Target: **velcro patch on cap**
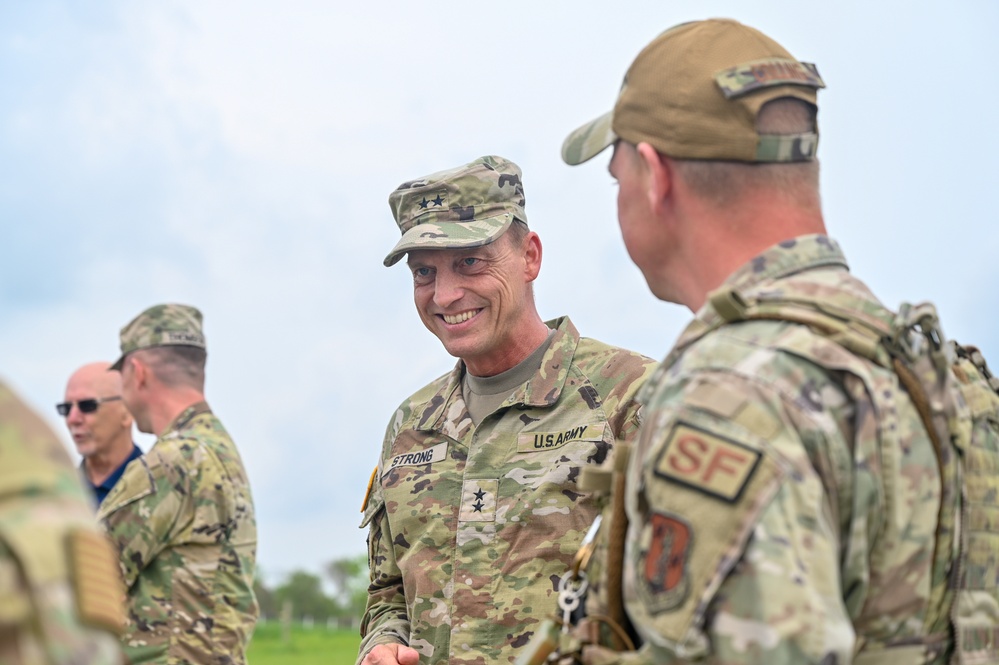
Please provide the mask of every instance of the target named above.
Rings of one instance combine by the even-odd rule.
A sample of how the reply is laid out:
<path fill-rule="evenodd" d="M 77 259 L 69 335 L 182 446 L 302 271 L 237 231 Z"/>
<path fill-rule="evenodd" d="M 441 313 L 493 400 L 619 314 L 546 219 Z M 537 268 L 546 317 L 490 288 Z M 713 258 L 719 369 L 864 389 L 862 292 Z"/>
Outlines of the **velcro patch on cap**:
<path fill-rule="evenodd" d="M 117 635 L 122 635 L 126 622 L 123 605 L 125 596 L 117 558 L 108 539 L 100 532 L 78 529 L 68 535 L 70 563 L 78 613 L 82 623 L 107 629 Z"/>
<path fill-rule="evenodd" d="M 764 88 L 785 85 L 800 85 L 818 89 L 825 87 L 815 65 L 782 58 L 766 58 L 745 63 L 717 72 L 714 79 L 726 98 L 731 99 Z"/>
<path fill-rule="evenodd" d="M 429 464 L 442 461 L 446 458 L 448 443 L 444 442 L 423 450 L 413 451 L 396 455 L 387 466 L 383 472 L 383 476 L 390 471 L 396 468 L 406 466 L 415 466 Z"/>
<path fill-rule="evenodd" d="M 559 448 L 573 441 L 592 441 L 602 439 L 604 424 L 591 424 L 575 426 L 562 431 L 554 432 L 539 432 L 521 433 L 518 437 L 518 452 L 524 453 L 535 452 Z"/>
<path fill-rule="evenodd" d="M 760 452 L 721 435 L 678 421 L 673 427 L 653 469 L 656 475 L 665 479 L 677 482 L 728 502 L 736 501 L 755 470 L 761 456 Z"/>
<path fill-rule="evenodd" d="M 196 333 L 183 331 L 163 331 L 161 339 L 161 343 L 165 345 L 187 345 L 201 347 L 206 347 L 204 336 Z"/>

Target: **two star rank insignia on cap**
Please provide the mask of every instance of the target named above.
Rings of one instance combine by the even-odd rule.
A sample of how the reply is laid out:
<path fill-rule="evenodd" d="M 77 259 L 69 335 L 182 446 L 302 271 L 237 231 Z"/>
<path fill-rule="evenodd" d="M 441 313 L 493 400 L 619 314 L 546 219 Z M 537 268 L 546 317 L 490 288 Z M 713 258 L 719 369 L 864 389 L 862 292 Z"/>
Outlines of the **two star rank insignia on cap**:
<path fill-rule="evenodd" d="M 430 208 L 443 207 L 445 200 L 442 193 L 438 193 L 434 199 L 428 199 L 424 196 L 422 200 L 418 204 L 422 210 Z"/>

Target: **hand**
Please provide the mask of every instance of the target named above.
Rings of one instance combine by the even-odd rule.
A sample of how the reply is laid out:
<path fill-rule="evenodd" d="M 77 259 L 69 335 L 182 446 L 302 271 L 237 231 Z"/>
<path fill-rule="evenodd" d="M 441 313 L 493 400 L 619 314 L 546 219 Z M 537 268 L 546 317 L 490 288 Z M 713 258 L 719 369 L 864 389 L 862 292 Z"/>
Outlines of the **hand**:
<path fill-rule="evenodd" d="M 418 665 L 419 661 L 419 653 L 414 649 L 408 646 L 399 644 L 382 644 L 374 647 L 365 657 L 360 665 Z"/>

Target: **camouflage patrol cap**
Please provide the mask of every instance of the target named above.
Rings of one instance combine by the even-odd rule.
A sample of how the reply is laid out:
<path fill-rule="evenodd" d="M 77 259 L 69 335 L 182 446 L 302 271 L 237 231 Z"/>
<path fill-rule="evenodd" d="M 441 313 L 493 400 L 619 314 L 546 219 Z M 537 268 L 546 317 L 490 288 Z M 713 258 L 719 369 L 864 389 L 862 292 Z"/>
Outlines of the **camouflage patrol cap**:
<path fill-rule="evenodd" d="M 526 224 L 525 201 L 520 168 L 513 162 L 499 156 L 484 156 L 462 166 L 428 175 L 402 184 L 389 195 L 389 204 L 396 222 L 402 232 L 402 237 L 385 259 L 384 266 L 390 266 L 399 261 L 404 254 L 413 249 L 446 249 L 478 247 L 492 242 L 506 231 L 515 218 Z"/>
<path fill-rule="evenodd" d="M 125 357 L 131 352 L 142 349 L 164 346 L 192 346 L 206 349 L 206 344 L 202 329 L 202 315 L 199 310 L 191 306 L 179 304 L 161 304 L 146 309 L 120 330 L 120 338 L 121 356 L 109 369 L 120 371 Z"/>
<path fill-rule="evenodd" d="M 562 158 L 572 166 L 591 159 L 620 138 L 632 144 L 647 142 L 660 152 L 675 158 L 753 162 L 792 162 L 814 160 L 818 141 L 818 131 L 789 135 L 758 134 L 755 127 L 758 112 L 766 102 L 785 97 L 799 98 L 817 108 L 816 90 L 825 86 L 814 65 L 797 61 L 782 46 L 759 31 L 730 19 L 712 19 L 681 24 L 665 31 L 641 51 L 629 69 L 613 110 L 572 132 L 562 146 Z"/>

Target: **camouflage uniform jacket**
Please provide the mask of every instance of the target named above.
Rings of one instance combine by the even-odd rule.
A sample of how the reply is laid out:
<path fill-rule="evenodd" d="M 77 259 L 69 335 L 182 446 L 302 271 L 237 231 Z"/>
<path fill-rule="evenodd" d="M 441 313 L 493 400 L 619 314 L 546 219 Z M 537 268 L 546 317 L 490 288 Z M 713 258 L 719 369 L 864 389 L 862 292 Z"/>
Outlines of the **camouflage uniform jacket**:
<path fill-rule="evenodd" d="M 602 463 L 618 441 L 632 441 L 638 426 L 637 390 L 656 364 L 639 354 L 581 337 L 566 317 L 548 323 L 557 329 L 537 375 L 512 393 L 499 409 L 474 426 L 461 394 L 462 364 L 416 393 L 399 408 L 388 427 L 362 526 L 370 524 L 369 547 L 371 578 L 359 662 L 371 647 L 386 642 L 407 643 L 422 654 L 421 662 L 478 665 L 512 662 L 541 619 L 554 610 L 557 586 L 599 510 L 596 499 L 576 486 L 582 467 Z"/>
<path fill-rule="evenodd" d="M 940 471 L 930 437 L 893 371 L 870 362 L 804 325 L 777 320 L 757 320 L 725 325 L 709 302 L 702 308 L 638 398 L 644 405 L 644 423 L 628 468 L 627 509 L 630 523 L 625 558 L 624 591 L 626 612 L 645 643 L 639 653 L 599 662 L 630 663 L 851 663 L 862 646 L 867 663 L 943 662 L 948 647 L 947 612 L 941 599 L 951 561 L 949 547 L 939 553 L 944 565 L 934 566 L 937 518 L 955 513 L 955 504 L 942 500 Z M 819 292 L 828 287 L 854 302 L 880 307 L 868 289 L 850 274 L 838 246 L 826 236 L 803 236 L 774 246 L 731 275 L 725 284 L 745 293 Z"/>
<path fill-rule="evenodd" d="M 120 564 L 127 590 L 128 622 L 123 642 L 132 663 L 223 665 L 245 663 L 245 652 L 259 612 L 252 586 L 255 564 L 256 526 L 249 484 L 238 451 L 220 422 L 203 402 L 183 411 L 144 457 L 132 463 L 100 508 L 99 516 L 120 553 Z"/>
<path fill-rule="evenodd" d="M 122 662 L 118 637 L 124 623 L 121 585 L 114 553 L 94 519 L 90 498 L 66 452 L 49 428 L 0 382 L 0 664 L 9 665 L 110 665 Z"/>

